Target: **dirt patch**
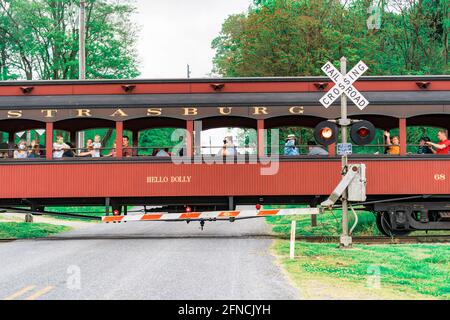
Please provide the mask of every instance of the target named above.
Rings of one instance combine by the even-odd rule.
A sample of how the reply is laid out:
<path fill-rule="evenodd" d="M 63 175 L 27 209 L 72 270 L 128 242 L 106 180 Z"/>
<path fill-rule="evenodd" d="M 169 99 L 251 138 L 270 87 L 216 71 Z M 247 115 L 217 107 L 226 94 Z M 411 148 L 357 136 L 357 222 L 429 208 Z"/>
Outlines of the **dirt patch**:
<path fill-rule="evenodd" d="M 388 300 L 431 299 L 428 297 L 424 297 L 420 295 L 412 294 L 408 294 L 404 292 L 400 292 L 391 288 L 386 288 L 382 285 L 378 288 L 368 288 L 365 283 L 356 283 L 340 279 L 339 281 L 327 278 L 312 277 L 308 279 L 298 279 L 295 284 L 299 285 L 305 299 L 324 300 Z"/>

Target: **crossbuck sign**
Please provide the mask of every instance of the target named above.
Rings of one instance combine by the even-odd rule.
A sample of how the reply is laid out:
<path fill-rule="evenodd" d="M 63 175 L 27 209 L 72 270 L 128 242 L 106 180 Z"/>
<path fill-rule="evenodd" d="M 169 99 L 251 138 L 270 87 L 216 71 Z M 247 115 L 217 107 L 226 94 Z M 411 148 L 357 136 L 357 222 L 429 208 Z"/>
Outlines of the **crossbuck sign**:
<path fill-rule="evenodd" d="M 331 62 L 327 62 L 321 69 L 336 85 L 326 93 L 320 100 L 321 104 L 327 108 L 339 97 L 343 94 L 347 95 L 360 110 L 364 109 L 369 103 L 365 98 L 353 85 L 354 82 L 368 70 L 367 64 L 361 61 L 344 76 L 335 68 Z"/>

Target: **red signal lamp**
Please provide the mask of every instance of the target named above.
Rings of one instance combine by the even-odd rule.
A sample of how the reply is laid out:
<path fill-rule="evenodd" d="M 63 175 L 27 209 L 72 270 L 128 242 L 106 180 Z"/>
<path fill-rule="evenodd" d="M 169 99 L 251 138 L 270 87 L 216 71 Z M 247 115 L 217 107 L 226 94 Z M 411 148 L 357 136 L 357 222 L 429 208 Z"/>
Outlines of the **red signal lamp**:
<path fill-rule="evenodd" d="M 261 209 L 261 205 L 260 204 L 256 204 L 255 206 L 256 210 L 260 210 Z"/>
<path fill-rule="evenodd" d="M 185 212 L 189 212 L 188 213 L 192 211 L 191 207 L 187 206 L 185 210 L 187 211 Z"/>
<path fill-rule="evenodd" d="M 363 146 L 371 143 L 375 137 L 376 128 L 375 127 L 371 122 L 364 120 L 356 122 L 352 125 L 350 133 L 350 136 L 353 142 L 357 145 Z"/>
<path fill-rule="evenodd" d="M 363 138 L 367 137 L 370 133 L 369 129 L 365 127 L 361 127 L 357 132 L 358 135 Z"/>
<path fill-rule="evenodd" d="M 113 209 L 113 215 L 118 216 L 120 214 L 119 210 L 115 209 L 114 211 Z"/>

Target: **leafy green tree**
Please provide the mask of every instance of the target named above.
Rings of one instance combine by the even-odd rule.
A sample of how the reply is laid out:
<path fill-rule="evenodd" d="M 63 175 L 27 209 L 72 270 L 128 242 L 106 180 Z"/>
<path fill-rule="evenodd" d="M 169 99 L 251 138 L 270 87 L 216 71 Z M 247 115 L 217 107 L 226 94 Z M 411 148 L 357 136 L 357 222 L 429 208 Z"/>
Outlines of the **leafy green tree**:
<path fill-rule="evenodd" d="M 225 76 L 291 76 L 322 75 L 320 68 L 328 59 L 337 64 L 341 56 L 345 55 L 351 65 L 362 59 L 370 66 L 369 73 L 374 75 L 395 74 L 446 74 L 449 70 L 448 54 L 449 10 L 449 0 L 380 0 L 381 29 L 368 30 L 367 22 L 371 14 L 367 11 L 373 1 L 367 0 L 333 1 L 321 0 L 255 0 L 253 5 L 246 14 L 231 15 L 223 24 L 221 33 L 212 41 L 212 47 L 217 50 L 214 59 L 215 72 Z"/>
<path fill-rule="evenodd" d="M 37 79 L 78 79 L 79 0 L 0 0 L 0 58 L 2 70 L 2 79 L 9 79 L 24 78 L 28 80 Z M 136 10 L 130 1 L 86 0 L 86 78 L 132 78 L 138 76 L 135 42 L 137 29 L 136 25 L 131 22 L 130 17 Z"/>

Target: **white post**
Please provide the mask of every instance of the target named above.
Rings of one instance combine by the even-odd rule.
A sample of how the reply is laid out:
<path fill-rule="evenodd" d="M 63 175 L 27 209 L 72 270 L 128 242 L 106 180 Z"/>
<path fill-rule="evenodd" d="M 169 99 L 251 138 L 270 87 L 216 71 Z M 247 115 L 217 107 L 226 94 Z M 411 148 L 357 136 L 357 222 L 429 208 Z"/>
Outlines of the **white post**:
<path fill-rule="evenodd" d="M 296 228 L 296 220 L 294 220 L 291 222 L 291 226 L 290 243 L 290 259 L 294 259 L 295 251 L 295 246 Z"/>

